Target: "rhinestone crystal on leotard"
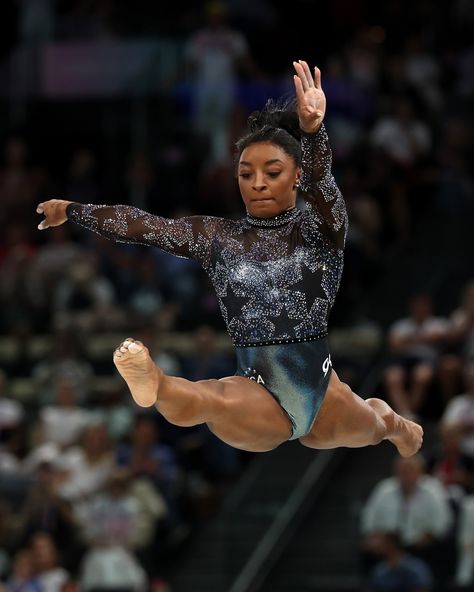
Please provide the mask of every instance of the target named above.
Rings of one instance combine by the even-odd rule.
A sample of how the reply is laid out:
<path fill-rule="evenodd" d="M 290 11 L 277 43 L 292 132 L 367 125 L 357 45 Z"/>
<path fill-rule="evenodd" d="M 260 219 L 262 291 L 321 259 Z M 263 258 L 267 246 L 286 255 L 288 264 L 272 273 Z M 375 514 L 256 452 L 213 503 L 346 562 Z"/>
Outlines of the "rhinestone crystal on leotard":
<path fill-rule="evenodd" d="M 271 218 L 259 218 L 249 215 L 237 221 L 213 217 L 192 216 L 176 219 L 168 219 L 150 214 L 129 206 L 106 206 L 71 204 L 66 211 L 70 219 L 87 228 L 115 240 L 156 246 L 178 256 L 191 257 L 199 261 L 211 278 L 229 334 L 236 346 L 292 343 L 317 339 L 326 335 L 328 316 L 338 289 L 343 267 L 343 251 L 347 227 L 347 217 L 344 201 L 331 174 L 331 153 L 326 132 L 323 125 L 317 134 L 302 136 L 302 171 L 300 183 L 307 205 L 304 212 L 294 208 Z"/>
<path fill-rule="evenodd" d="M 247 213 L 246 219 L 248 223 L 254 226 L 265 228 L 273 227 L 273 228 L 284 225 L 300 216 L 302 212 L 295 207 L 274 217 L 266 218 L 255 217 Z"/>

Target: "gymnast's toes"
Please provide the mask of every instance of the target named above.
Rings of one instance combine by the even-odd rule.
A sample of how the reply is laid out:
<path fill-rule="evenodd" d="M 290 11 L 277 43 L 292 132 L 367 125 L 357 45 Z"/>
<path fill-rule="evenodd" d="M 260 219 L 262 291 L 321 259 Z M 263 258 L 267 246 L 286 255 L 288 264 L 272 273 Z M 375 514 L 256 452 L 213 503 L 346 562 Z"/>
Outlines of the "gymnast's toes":
<path fill-rule="evenodd" d="M 146 349 L 142 343 L 131 338 L 128 338 L 122 342 L 114 352 L 114 360 L 123 360 L 131 354 L 135 355 L 145 350 Z"/>

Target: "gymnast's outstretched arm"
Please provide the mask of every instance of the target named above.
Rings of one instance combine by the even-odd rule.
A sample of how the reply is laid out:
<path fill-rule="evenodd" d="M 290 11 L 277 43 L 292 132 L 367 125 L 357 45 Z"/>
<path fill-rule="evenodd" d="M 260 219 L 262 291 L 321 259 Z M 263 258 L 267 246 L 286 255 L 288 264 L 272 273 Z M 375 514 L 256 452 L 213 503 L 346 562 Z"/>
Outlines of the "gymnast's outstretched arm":
<path fill-rule="evenodd" d="M 38 205 L 37 212 L 45 215 L 45 219 L 37 226 L 40 230 L 59 225 L 70 220 L 90 230 L 113 240 L 120 242 L 136 243 L 158 247 L 168 252 L 179 256 L 193 258 L 204 264 L 208 259 L 211 241 L 218 231 L 233 222 L 215 217 L 191 216 L 174 219 L 160 217 L 127 205 L 86 205 L 64 200 L 50 200 Z"/>

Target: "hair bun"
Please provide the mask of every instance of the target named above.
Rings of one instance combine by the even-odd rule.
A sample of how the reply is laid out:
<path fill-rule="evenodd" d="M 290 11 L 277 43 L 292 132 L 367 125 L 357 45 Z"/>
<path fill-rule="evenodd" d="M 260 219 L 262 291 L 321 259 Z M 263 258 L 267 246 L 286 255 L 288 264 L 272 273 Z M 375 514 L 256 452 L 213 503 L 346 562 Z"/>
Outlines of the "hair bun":
<path fill-rule="evenodd" d="M 249 132 L 252 133 L 267 128 L 277 128 L 285 130 L 292 136 L 299 141 L 301 138 L 301 133 L 298 116 L 296 110 L 296 104 L 295 100 L 283 102 L 279 102 L 269 99 L 261 111 L 254 111 L 248 118 L 247 122 Z"/>

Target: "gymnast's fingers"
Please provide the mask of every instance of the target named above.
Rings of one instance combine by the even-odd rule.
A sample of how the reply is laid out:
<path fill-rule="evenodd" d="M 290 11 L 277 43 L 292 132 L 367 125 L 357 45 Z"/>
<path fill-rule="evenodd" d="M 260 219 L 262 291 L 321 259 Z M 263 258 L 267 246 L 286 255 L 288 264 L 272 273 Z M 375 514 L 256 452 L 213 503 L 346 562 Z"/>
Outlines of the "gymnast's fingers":
<path fill-rule="evenodd" d="M 302 60 L 298 60 L 301 65 L 307 82 L 309 88 L 313 88 L 315 86 L 314 83 L 312 75 L 309 67 L 306 61 Z"/>

